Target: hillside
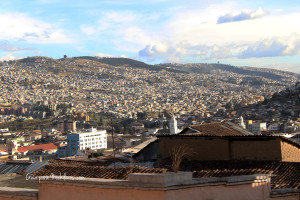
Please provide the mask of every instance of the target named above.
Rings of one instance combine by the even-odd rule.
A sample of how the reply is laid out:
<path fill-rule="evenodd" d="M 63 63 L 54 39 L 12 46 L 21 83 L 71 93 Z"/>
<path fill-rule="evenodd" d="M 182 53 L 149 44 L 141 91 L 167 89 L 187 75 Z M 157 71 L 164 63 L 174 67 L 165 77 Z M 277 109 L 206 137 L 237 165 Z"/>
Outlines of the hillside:
<path fill-rule="evenodd" d="M 82 56 L 80 57 L 73 57 L 72 59 L 76 60 L 79 59 L 83 59 L 95 61 L 105 64 L 113 66 L 120 66 L 136 68 L 142 68 L 154 71 L 159 71 L 164 70 L 172 72 L 183 73 L 187 73 L 184 71 L 180 70 L 166 67 L 162 66 L 154 65 L 150 65 L 143 62 L 127 58 L 118 58 L 100 57 L 102 58 L 96 57 L 86 56 Z"/>
<path fill-rule="evenodd" d="M 242 75 L 251 76 L 253 77 L 256 76 L 265 78 L 278 81 L 283 81 L 288 77 L 292 76 L 294 77 L 298 77 L 298 74 L 290 72 L 277 70 L 273 69 L 264 68 L 244 67 L 239 67 L 231 65 L 225 64 L 218 64 L 214 63 L 210 64 L 206 63 L 181 64 L 176 64 L 167 63 L 163 64 L 159 64 L 158 66 L 177 69 L 191 73 L 207 74 L 211 74 L 215 73 L 216 74 L 223 71 Z"/>
<path fill-rule="evenodd" d="M 39 68 L 49 73 L 61 76 L 74 75 L 83 75 L 81 76 L 89 75 L 94 72 L 95 73 L 99 68 L 106 67 L 117 67 L 121 69 L 123 68 L 144 69 L 152 71 L 164 71 L 178 73 L 189 73 L 205 75 L 205 74 L 212 75 L 218 79 L 218 81 L 239 85 L 249 85 L 253 86 L 266 85 L 277 85 L 279 86 L 290 85 L 294 83 L 298 80 L 298 74 L 272 69 L 248 67 L 240 67 L 224 64 L 209 64 L 205 63 L 183 64 L 174 64 L 168 63 L 156 65 L 152 65 L 139 61 L 127 58 L 104 58 L 88 56 L 79 57 L 55 59 L 44 57 L 30 57 L 15 61 L 8 61 L 18 68 L 23 69 L 25 65 L 27 70 L 31 67 L 36 69 Z M 99 74 L 99 78 L 121 78 L 119 77 L 115 77 L 108 73 Z"/>
<path fill-rule="evenodd" d="M 270 98 L 258 103 L 238 108 L 238 112 L 246 117 L 246 119 L 256 119 L 273 121 L 277 119 L 282 119 L 286 120 L 291 119 L 298 119 L 300 114 L 300 81 L 294 86 L 289 87 L 279 92 L 274 93 Z"/>

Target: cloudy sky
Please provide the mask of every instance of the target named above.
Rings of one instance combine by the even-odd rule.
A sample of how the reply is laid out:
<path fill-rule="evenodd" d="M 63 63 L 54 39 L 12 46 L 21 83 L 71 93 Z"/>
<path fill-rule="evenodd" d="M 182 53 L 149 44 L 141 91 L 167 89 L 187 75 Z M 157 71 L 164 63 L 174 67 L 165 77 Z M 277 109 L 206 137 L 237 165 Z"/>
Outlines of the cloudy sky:
<path fill-rule="evenodd" d="M 77 56 L 105 56 L 128 57 L 153 64 L 167 62 L 193 63 L 198 62 L 213 63 L 218 62 L 242 66 L 271 67 L 300 73 L 300 2 L 295 0 L 280 1 L 276 0 L 243 0 L 237 1 L 215 0 L 152 0 L 148 1 L 134 0 L 16 0 L 0 0 L 0 60 L 7 60 L 30 56 L 46 56 L 54 58 L 61 58 L 65 54 L 70 57 Z"/>

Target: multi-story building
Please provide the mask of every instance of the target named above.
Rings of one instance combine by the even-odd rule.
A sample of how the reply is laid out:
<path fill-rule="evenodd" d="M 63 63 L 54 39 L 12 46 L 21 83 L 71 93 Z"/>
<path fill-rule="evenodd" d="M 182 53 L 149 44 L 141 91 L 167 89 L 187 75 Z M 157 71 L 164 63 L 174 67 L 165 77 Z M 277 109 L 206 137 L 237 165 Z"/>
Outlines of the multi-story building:
<path fill-rule="evenodd" d="M 57 125 L 57 130 L 62 132 L 66 132 L 70 131 L 71 132 L 76 131 L 76 121 L 70 120 L 62 120 L 64 121 L 59 121 L 59 123 Z"/>
<path fill-rule="evenodd" d="M 261 134 L 262 129 L 263 130 L 266 130 L 267 128 L 266 122 L 259 122 L 253 123 L 252 120 L 248 120 L 248 124 L 247 129 L 251 132 L 255 134 Z"/>
<path fill-rule="evenodd" d="M 97 131 L 97 129 L 96 128 L 92 128 L 87 130 L 87 132 L 72 133 L 68 134 L 67 135 L 67 146 L 63 147 L 60 147 L 58 151 L 58 157 L 67 157 L 75 155 L 79 150 L 91 149 L 93 150 L 106 149 L 107 147 L 107 135 L 106 130 Z"/>

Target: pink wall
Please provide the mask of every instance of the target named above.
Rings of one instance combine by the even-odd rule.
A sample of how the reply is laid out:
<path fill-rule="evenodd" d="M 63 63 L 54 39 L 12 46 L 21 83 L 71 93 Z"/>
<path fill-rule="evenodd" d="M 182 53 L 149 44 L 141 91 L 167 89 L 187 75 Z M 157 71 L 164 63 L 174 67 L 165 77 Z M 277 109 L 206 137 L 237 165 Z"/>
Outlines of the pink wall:
<path fill-rule="evenodd" d="M 137 190 L 128 188 L 120 189 L 116 188 L 112 189 L 108 188 L 92 187 L 87 187 L 71 185 L 51 184 L 43 183 L 39 185 L 39 200 L 101 200 L 99 199 L 108 200 L 133 200 L 138 199 L 149 200 L 164 200 L 164 191 Z"/>
<path fill-rule="evenodd" d="M 245 184 L 235 185 L 218 185 L 212 186 L 196 187 L 178 190 L 172 191 L 174 190 L 168 190 L 166 193 L 166 199 L 170 200 L 191 199 L 195 199 L 228 200 L 240 199 L 245 200 L 252 200 L 269 199 L 270 191 L 268 183 L 264 182 L 260 183 Z"/>
<path fill-rule="evenodd" d="M 39 200 L 83 200 L 97 200 L 101 199 L 110 200 L 172 200 L 208 199 L 213 200 L 232 200 L 236 199 L 251 200 L 300 200 L 298 195 L 293 196 L 270 198 L 270 187 L 268 182 L 262 182 L 260 183 L 254 183 L 235 185 L 219 185 L 201 186 L 185 188 L 164 190 L 152 190 L 145 188 L 141 188 L 137 189 L 125 187 L 123 188 L 113 188 L 110 186 L 93 186 L 73 185 L 41 183 L 39 190 Z"/>

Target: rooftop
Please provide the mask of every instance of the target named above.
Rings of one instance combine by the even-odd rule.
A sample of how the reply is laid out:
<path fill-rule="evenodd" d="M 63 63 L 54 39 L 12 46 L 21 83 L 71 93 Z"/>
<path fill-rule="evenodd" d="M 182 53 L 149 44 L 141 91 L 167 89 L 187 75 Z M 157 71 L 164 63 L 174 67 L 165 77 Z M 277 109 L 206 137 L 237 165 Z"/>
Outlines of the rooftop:
<path fill-rule="evenodd" d="M 39 170 L 31 174 L 31 176 L 51 176 L 52 174 L 56 175 L 60 175 L 61 174 L 67 176 L 81 177 L 90 178 L 94 178 L 117 179 L 127 180 L 129 174 L 132 173 L 165 173 L 169 170 L 165 169 L 155 168 L 153 169 L 145 167 L 124 167 L 114 168 L 110 167 L 92 166 L 64 166 L 52 165 L 49 165 L 45 166 Z"/>
<path fill-rule="evenodd" d="M 274 189 L 291 188 L 300 190 L 300 162 L 290 162 L 268 161 L 243 161 L 239 160 L 233 161 L 192 161 L 184 160 L 181 164 L 181 170 L 193 171 L 193 177 L 197 178 L 238 176 L 244 175 L 263 174 L 271 174 L 271 188 Z M 159 166 L 164 168 L 171 169 L 171 163 L 169 159 L 168 159 L 161 162 Z"/>
<path fill-rule="evenodd" d="M 18 152 L 26 152 L 30 150 L 35 150 L 39 149 L 46 150 L 52 150 L 57 149 L 57 146 L 56 145 L 52 143 L 47 143 L 49 144 L 34 145 L 32 146 L 18 147 Z"/>
<path fill-rule="evenodd" d="M 214 135 L 219 136 L 242 135 L 253 135 L 252 133 L 233 124 L 234 123 L 224 122 L 220 123 L 216 122 L 212 123 L 207 123 L 200 125 L 191 126 L 186 128 L 178 134 L 192 135 L 196 135 L 194 134 L 201 135 Z"/>

